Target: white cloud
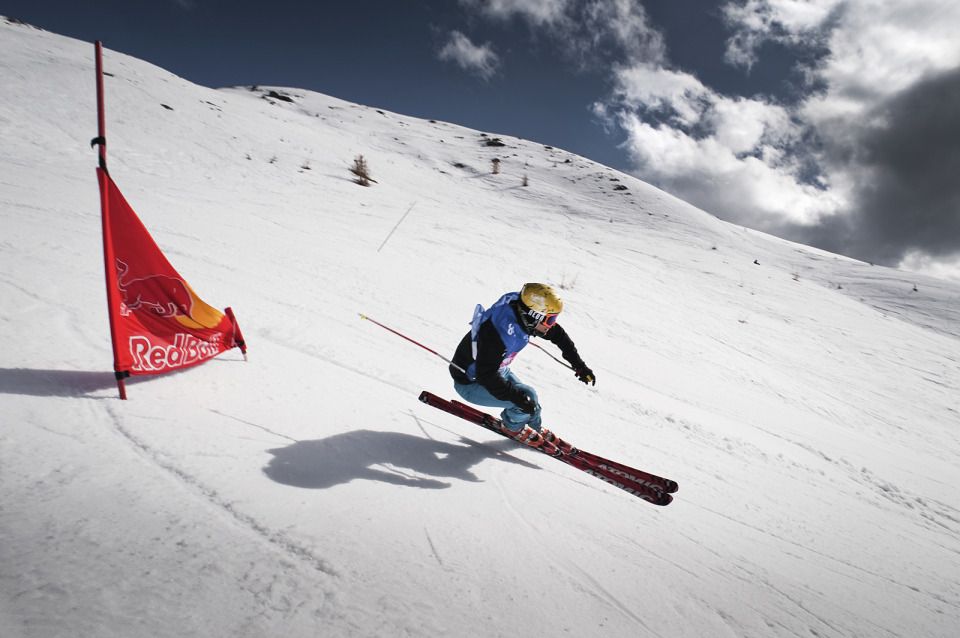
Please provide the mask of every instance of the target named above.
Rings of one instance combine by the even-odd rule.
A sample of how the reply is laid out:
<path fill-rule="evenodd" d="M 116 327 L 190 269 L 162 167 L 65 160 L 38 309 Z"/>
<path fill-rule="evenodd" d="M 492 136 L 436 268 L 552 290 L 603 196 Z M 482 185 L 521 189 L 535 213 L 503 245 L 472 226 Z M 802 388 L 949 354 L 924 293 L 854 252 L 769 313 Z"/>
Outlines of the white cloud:
<path fill-rule="evenodd" d="M 632 109 L 641 107 L 659 111 L 667 110 L 677 123 L 689 126 L 699 121 L 706 106 L 704 102 L 708 99 L 711 92 L 695 77 L 687 73 L 672 71 L 647 64 L 640 64 L 632 66 L 619 68 L 615 71 L 616 93 L 623 104 Z"/>
<path fill-rule="evenodd" d="M 720 94 L 692 74 L 670 67 L 663 35 L 651 26 L 640 1 L 627 0 L 459 0 L 482 17 L 523 20 L 591 70 L 609 68 L 614 90 L 592 106 L 594 115 L 609 129 L 626 134 L 624 146 L 636 165 L 635 174 L 727 220 L 814 243 L 863 258 L 890 264 L 902 259 L 932 269 L 921 257 L 933 254 L 949 259 L 951 250 L 960 251 L 958 240 L 942 241 L 959 222 L 950 217 L 956 181 L 948 178 L 958 151 L 948 143 L 960 126 L 960 112 L 954 113 L 956 79 L 948 71 L 960 68 L 960 1 L 941 0 L 727 0 L 721 11 L 730 31 L 726 61 L 750 70 L 769 41 L 798 55 L 807 96 L 785 105 L 760 95 L 739 97 Z M 930 102 L 943 105 L 936 113 L 936 126 L 924 125 Z M 917 159 L 918 144 L 947 160 Z M 918 198 L 917 189 L 939 191 Z"/>
<path fill-rule="evenodd" d="M 625 110 L 621 115 L 620 125 L 627 134 L 626 148 L 644 178 L 717 215 L 755 228 L 772 231 L 782 224 L 811 225 L 842 210 L 847 205 L 839 189 L 827 191 L 799 180 L 795 173 L 800 169 L 776 145 L 765 143 L 766 138 L 790 134 L 790 126 L 781 124 L 775 114 L 769 120 L 773 125 L 757 125 L 755 120 L 748 122 L 746 130 L 727 123 L 708 136 L 695 137 L 668 125 L 652 124 Z M 718 108 L 736 112 L 741 105 L 721 100 Z M 748 147 L 752 154 L 743 156 L 743 149 Z"/>
<path fill-rule="evenodd" d="M 706 121 L 714 131 L 713 135 L 719 143 L 735 153 L 750 153 L 759 149 L 763 146 L 771 153 L 777 148 L 795 142 L 799 132 L 788 111 L 783 107 L 755 99 L 739 98 L 720 98 L 714 100 L 711 110 L 705 116 Z"/>
<path fill-rule="evenodd" d="M 725 20 L 734 30 L 733 36 L 729 39 L 726 54 L 727 62 L 749 68 L 757 61 L 757 49 L 764 41 L 773 40 L 795 45 L 815 44 L 827 20 L 843 4 L 844 0 L 732 0 L 722 7 L 722 12 Z"/>
<path fill-rule="evenodd" d="M 812 98 L 802 107 L 813 122 L 835 117 L 859 117 L 882 100 L 902 91 L 926 76 L 957 67 L 960 63 L 960 38 L 957 34 L 960 23 L 960 4 L 952 0 L 913 0 L 909 3 L 872 0 L 858 0 L 847 3 L 833 25 L 827 43 L 829 54 L 818 66 L 809 70 L 812 78 L 826 87 L 823 93 Z"/>
<path fill-rule="evenodd" d="M 799 142 L 802 130 L 785 107 L 755 99 L 723 96 L 711 90 L 690 74 L 646 65 L 638 65 L 617 70 L 615 98 L 611 101 L 594 107 L 595 113 L 614 117 L 627 134 L 626 149 L 634 161 L 641 176 L 722 217 L 757 227 L 768 228 L 777 223 L 813 224 L 839 210 L 840 198 L 804 181 L 798 176 L 803 167 L 785 149 Z"/>
<path fill-rule="evenodd" d="M 465 70 L 475 73 L 488 80 L 495 72 L 499 63 L 499 58 L 493 51 L 489 44 L 481 45 L 476 45 L 467 37 L 459 31 L 452 31 L 447 42 L 437 55 L 442 60 L 453 61 Z"/>
<path fill-rule="evenodd" d="M 960 257 L 945 259 L 941 258 L 935 259 L 924 253 L 917 251 L 909 251 L 899 263 L 900 268 L 911 271 L 916 272 L 943 279 L 951 279 L 960 282 Z"/>
<path fill-rule="evenodd" d="M 499 19 L 509 19 L 517 15 L 538 26 L 559 22 L 564 17 L 570 0 L 460 0 L 461 5 L 479 12 L 489 17 Z"/>
<path fill-rule="evenodd" d="M 908 120 L 910 110 L 894 106 L 907 95 L 921 101 L 926 79 L 943 90 L 951 80 L 935 81 L 946 70 L 960 68 L 960 41 L 953 28 L 960 23 L 960 3 L 944 0 L 914 0 L 907 8 L 903 3 L 877 0 L 811 0 L 747 0 L 726 5 L 725 16 L 737 28 L 731 46 L 752 63 L 758 46 L 768 39 L 794 47 L 814 47 L 822 53 L 805 71 L 812 87 L 809 96 L 792 105 L 779 105 L 761 96 L 750 98 L 721 96 L 689 74 L 656 65 L 633 65 L 615 70 L 615 94 L 593 110 L 620 124 L 627 135 L 626 148 L 636 163 L 637 174 L 725 219 L 773 232 L 813 237 L 818 226 L 850 228 L 849 249 L 854 243 L 859 257 L 874 256 L 888 264 L 907 255 L 906 262 L 932 271 L 933 266 L 921 259 L 925 248 L 946 256 L 944 243 L 933 239 L 937 223 L 945 232 L 952 227 L 943 203 L 951 197 L 949 187 L 940 195 L 915 195 L 916 210 L 882 198 L 896 186 L 898 195 L 919 179 L 894 173 L 906 160 L 897 160 L 897 153 L 907 153 L 885 142 L 882 148 L 873 140 L 892 138 L 892 128 L 907 126 L 922 132 L 922 122 Z M 947 116 L 953 122 L 940 125 L 940 131 L 955 131 L 960 114 Z M 897 142 L 908 147 L 934 139 L 930 136 Z M 915 214 L 916 222 L 891 222 Z M 942 148 L 945 160 L 957 152 Z M 931 91 L 929 99 L 946 99 Z"/>
<path fill-rule="evenodd" d="M 733 33 L 728 43 L 727 60 L 748 67 L 756 61 L 757 48 L 768 40 L 796 47 L 825 47 L 826 55 L 806 72 L 811 82 L 826 87 L 822 93 L 809 101 L 805 107 L 812 118 L 859 115 L 882 99 L 905 89 L 923 76 L 960 66 L 960 39 L 956 36 L 960 21 L 960 4 L 952 0 L 913 0 L 906 2 L 895 0 L 730 0 L 723 8 L 723 14 Z"/>
<path fill-rule="evenodd" d="M 521 19 L 539 31 L 554 38 L 569 57 L 587 66 L 604 55 L 632 61 L 661 62 L 665 57 L 665 48 L 662 35 L 650 26 L 643 5 L 636 0 L 460 0 L 461 5 L 483 17 L 499 20 Z"/>
<path fill-rule="evenodd" d="M 666 49 L 662 34 L 650 26 L 644 7 L 641 3 L 630 0 L 593 0 L 579 3 L 583 10 L 582 14 L 570 15 L 571 23 L 579 25 L 582 35 L 589 43 L 588 49 L 595 49 L 605 46 L 605 40 L 617 48 L 625 59 L 632 62 L 662 63 L 666 56 Z M 570 28 L 570 33 L 575 34 L 578 29 Z"/>

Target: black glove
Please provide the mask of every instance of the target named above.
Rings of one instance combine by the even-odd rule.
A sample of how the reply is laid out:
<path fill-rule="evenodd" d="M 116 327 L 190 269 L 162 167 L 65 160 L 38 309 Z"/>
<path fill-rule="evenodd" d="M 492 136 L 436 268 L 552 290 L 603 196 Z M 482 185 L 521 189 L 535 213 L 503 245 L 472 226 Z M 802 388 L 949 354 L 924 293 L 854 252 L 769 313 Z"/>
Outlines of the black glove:
<path fill-rule="evenodd" d="M 518 390 L 513 401 L 520 409 L 520 410 L 526 414 L 534 414 L 537 405 L 533 397 L 526 393 Z"/>
<path fill-rule="evenodd" d="M 596 385 L 596 378 L 592 370 L 585 365 L 575 369 L 575 373 L 578 379 L 585 384 L 592 385 Z"/>

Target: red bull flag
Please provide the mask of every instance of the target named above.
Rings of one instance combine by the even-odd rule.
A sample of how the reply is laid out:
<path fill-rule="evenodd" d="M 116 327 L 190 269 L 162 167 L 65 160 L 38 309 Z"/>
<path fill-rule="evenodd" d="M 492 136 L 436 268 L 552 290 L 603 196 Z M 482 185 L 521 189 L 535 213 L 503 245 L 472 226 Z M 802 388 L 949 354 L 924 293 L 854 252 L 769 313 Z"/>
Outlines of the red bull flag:
<path fill-rule="evenodd" d="M 170 264 L 108 174 L 97 168 L 100 186 L 107 199 L 104 223 L 105 257 L 107 269 L 108 301 L 115 352 L 115 370 L 133 375 L 157 374 L 195 365 L 236 346 L 244 348 L 237 324 L 229 312 L 222 312 L 204 302 Z"/>
<path fill-rule="evenodd" d="M 245 355 L 246 349 L 238 324 L 230 308 L 222 312 L 203 301 L 168 261 L 106 170 L 105 141 L 103 132 L 101 45 L 97 42 L 98 100 L 100 119 L 100 136 L 93 141 L 100 145 L 100 165 L 97 172 L 100 187 L 107 296 L 115 369 L 121 398 L 126 398 L 123 380 L 126 376 L 159 374 L 196 365 L 234 347 L 239 347 Z"/>

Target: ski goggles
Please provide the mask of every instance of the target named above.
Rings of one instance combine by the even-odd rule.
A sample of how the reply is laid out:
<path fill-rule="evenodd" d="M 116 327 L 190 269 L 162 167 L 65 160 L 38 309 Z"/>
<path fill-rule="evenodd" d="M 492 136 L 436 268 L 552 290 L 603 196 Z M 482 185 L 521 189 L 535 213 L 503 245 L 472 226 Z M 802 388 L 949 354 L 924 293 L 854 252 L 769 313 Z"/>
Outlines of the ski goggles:
<path fill-rule="evenodd" d="M 556 324 L 559 313 L 546 313 L 538 312 L 529 308 L 527 311 L 528 316 L 533 320 L 532 325 L 537 326 L 542 326 L 549 328 Z"/>

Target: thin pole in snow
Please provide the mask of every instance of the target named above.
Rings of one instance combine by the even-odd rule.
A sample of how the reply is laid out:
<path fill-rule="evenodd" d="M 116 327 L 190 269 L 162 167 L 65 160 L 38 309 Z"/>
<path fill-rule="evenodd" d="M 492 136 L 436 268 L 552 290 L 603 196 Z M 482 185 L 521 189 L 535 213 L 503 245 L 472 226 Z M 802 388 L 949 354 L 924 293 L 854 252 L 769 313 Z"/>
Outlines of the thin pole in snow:
<path fill-rule="evenodd" d="M 393 228 L 381 244 L 377 251 L 378 254 L 390 238 L 407 216 L 410 212 L 417 202 L 413 202 L 401 218 Z"/>

